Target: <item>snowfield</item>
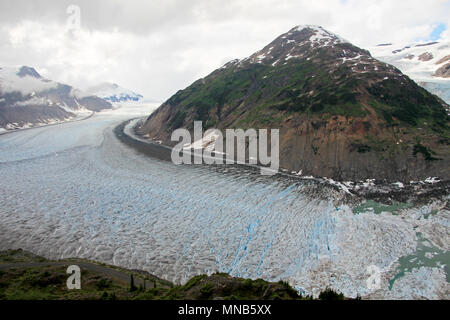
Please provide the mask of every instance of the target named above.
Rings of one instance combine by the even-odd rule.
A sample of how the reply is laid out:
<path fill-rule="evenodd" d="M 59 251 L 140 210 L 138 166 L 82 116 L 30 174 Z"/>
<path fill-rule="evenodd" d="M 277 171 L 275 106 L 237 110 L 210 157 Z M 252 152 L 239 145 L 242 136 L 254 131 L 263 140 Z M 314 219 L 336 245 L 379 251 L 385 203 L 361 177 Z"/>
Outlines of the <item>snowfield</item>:
<path fill-rule="evenodd" d="M 407 204 L 389 207 L 370 202 L 353 207 L 342 204 L 341 200 L 347 193 L 317 183 L 313 180 L 296 181 L 279 177 L 263 177 L 253 170 L 240 167 L 177 166 L 142 155 L 119 141 L 112 130 L 124 120 L 148 115 L 155 106 L 140 106 L 102 112 L 87 120 L 17 132 L 0 136 L 0 249 L 22 248 L 50 258 L 79 257 L 93 259 L 135 269 L 142 269 L 165 279 L 182 283 L 194 275 L 221 271 L 238 277 L 261 278 L 272 281 L 286 280 L 302 292 L 315 295 L 329 286 L 350 297 L 408 299 L 449 299 L 449 230 L 450 212 L 442 201 L 415 208 Z M 376 279 L 376 287 L 367 284 L 369 279 Z"/>
<path fill-rule="evenodd" d="M 112 103 L 126 103 L 142 101 L 144 97 L 141 95 L 134 92 L 130 90 L 113 83 L 103 83 L 96 86 L 91 87 L 86 89 L 83 93 L 97 96 L 108 101 Z"/>
<path fill-rule="evenodd" d="M 387 44 L 369 48 L 375 58 L 387 63 L 394 65 L 420 85 L 432 93 L 436 94 L 450 105 L 450 79 L 436 76 L 435 72 L 449 62 L 450 53 L 450 42 L 432 42 L 430 43 L 420 43 L 405 45 L 399 45 Z"/>

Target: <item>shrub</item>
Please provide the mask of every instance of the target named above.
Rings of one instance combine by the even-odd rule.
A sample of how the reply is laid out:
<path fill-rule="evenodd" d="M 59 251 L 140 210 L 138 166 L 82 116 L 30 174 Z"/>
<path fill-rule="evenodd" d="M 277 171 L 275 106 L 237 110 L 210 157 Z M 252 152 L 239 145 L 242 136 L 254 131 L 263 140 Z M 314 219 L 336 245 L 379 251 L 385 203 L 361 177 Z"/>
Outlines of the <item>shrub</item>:
<path fill-rule="evenodd" d="M 214 290 L 214 288 L 213 284 L 209 283 L 207 283 L 201 287 L 200 291 L 203 297 L 207 298 L 211 296 Z"/>
<path fill-rule="evenodd" d="M 111 285 L 112 281 L 108 279 L 102 278 L 96 284 L 98 290 L 103 290 L 109 288 Z"/>
<path fill-rule="evenodd" d="M 432 151 L 431 151 L 426 147 L 419 143 L 415 145 L 413 151 L 413 155 L 416 157 L 418 153 L 421 153 L 424 157 L 426 161 L 434 161 L 439 160 L 439 159 L 432 156 Z"/>
<path fill-rule="evenodd" d="M 319 296 L 319 300 L 331 301 L 336 300 L 344 300 L 344 295 L 341 293 L 339 293 L 329 288 L 328 287 L 325 291 L 321 292 Z"/>

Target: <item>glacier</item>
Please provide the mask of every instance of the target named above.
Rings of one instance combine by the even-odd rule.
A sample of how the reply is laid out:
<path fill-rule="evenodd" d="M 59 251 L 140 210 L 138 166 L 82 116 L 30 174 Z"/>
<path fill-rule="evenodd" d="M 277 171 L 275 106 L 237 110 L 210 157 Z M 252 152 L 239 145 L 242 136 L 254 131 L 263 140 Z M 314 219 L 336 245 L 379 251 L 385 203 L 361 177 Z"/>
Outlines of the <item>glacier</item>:
<path fill-rule="evenodd" d="M 328 286 L 350 297 L 360 296 L 369 299 L 449 299 L 449 220 L 448 197 L 422 206 L 400 206 L 387 210 L 375 203 L 353 204 L 343 201 L 349 195 L 344 191 L 314 180 L 298 180 L 280 177 L 264 177 L 250 168 L 230 166 L 178 166 L 146 156 L 119 141 L 114 134 L 114 128 L 125 120 L 146 116 L 155 106 L 142 105 L 97 113 L 87 120 L 0 135 L 0 249 L 21 248 L 52 259 L 75 257 L 91 259 L 128 268 L 141 269 L 171 281 L 183 283 L 193 276 L 204 273 L 225 272 L 234 276 L 272 281 L 285 280 L 303 293 L 317 295 Z M 376 289 L 368 287 L 371 266 L 376 266 L 380 283 Z"/>

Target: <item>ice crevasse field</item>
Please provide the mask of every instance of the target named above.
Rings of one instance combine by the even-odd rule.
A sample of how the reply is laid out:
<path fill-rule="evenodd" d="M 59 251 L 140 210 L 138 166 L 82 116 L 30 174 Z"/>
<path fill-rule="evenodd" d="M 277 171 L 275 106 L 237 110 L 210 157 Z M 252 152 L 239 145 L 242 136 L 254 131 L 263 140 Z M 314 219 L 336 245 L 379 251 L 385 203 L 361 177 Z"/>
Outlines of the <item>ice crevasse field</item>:
<path fill-rule="evenodd" d="M 294 180 L 281 177 L 263 177 L 253 170 L 242 167 L 179 166 L 143 155 L 118 140 L 113 131 L 116 126 L 128 119 L 148 115 L 153 106 L 138 106 L 99 113 L 87 120 L 0 135 L 0 249 L 22 248 L 52 259 L 75 257 L 88 258 L 129 268 L 145 270 L 162 278 L 181 283 L 198 274 L 224 272 L 233 276 L 274 281 L 285 280 L 303 293 L 316 295 L 329 286 L 349 297 L 407 299 L 420 298 L 449 299 L 449 230 L 450 212 L 444 203 L 437 202 L 424 206 L 385 206 L 370 201 L 353 205 L 343 203 L 344 192 L 311 180 Z"/>

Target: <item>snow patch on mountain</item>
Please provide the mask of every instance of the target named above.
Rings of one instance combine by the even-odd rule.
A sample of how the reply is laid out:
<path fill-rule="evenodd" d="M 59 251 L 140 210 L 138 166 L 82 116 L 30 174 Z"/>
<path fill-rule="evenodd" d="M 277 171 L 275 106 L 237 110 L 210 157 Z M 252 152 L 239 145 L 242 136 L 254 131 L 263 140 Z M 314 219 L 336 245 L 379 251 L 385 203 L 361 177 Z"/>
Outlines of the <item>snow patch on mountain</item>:
<path fill-rule="evenodd" d="M 341 37 L 324 29 L 323 27 L 315 25 L 300 25 L 293 29 L 298 32 L 305 30 L 303 29 L 308 29 L 313 30 L 314 34 L 308 39 L 312 42 L 318 42 L 322 44 L 329 45 L 334 45 L 340 43 L 348 43 L 348 41 Z"/>
<path fill-rule="evenodd" d="M 261 50 L 249 57 L 241 60 L 233 60 L 224 65 L 222 68 L 232 67 L 236 64 L 240 66 L 248 62 L 255 64 L 262 64 L 269 63 L 273 66 L 275 66 L 281 61 L 288 61 L 294 58 L 299 59 L 305 58 L 310 48 L 314 48 L 339 45 L 340 44 L 349 43 L 347 40 L 333 33 L 326 30 L 322 26 L 308 25 L 302 25 L 295 27 L 288 32 L 282 35 L 273 42 Z"/>

